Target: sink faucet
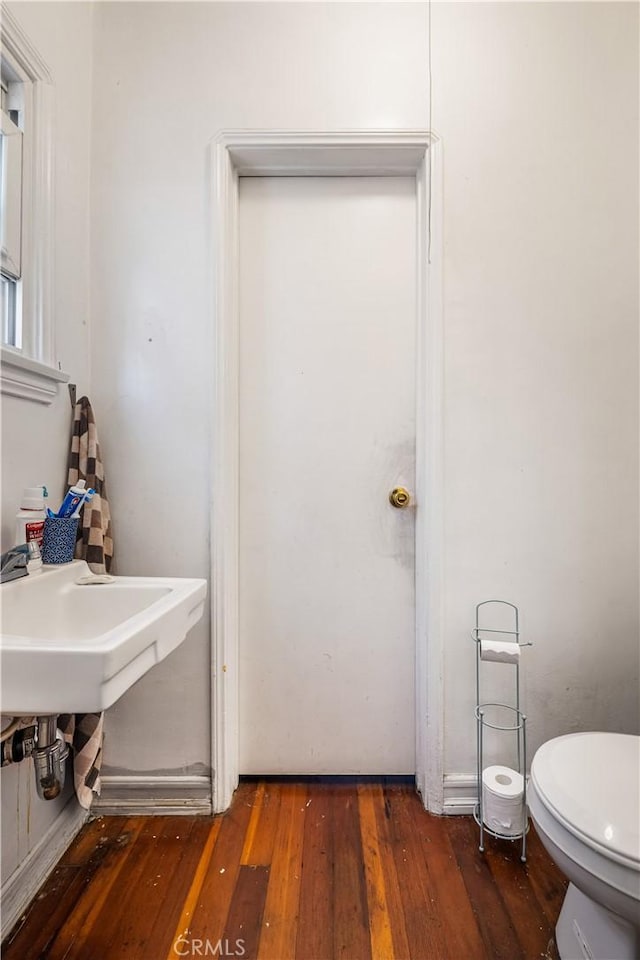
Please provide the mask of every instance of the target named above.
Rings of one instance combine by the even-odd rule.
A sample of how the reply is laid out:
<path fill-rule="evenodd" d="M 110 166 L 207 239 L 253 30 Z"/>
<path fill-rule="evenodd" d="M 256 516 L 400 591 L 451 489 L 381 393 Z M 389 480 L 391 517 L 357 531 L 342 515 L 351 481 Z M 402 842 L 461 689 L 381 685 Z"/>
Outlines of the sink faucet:
<path fill-rule="evenodd" d="M 29 547 L 27 543 L 15 546 L 10 549 L 0 557 L 0 583 L 11 581 L 28 575 L 27 565 L 29 558 Z"/>

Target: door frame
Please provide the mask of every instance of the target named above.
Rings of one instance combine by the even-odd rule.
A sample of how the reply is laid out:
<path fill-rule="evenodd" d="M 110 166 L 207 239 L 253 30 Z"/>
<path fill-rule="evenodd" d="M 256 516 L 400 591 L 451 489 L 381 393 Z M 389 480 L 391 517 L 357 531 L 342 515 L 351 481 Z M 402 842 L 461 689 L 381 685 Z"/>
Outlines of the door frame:
<path fill-rule="evenodd" d="M 416 725 L 416 784 L 427 810 L 441 814 L 443 807 L 443 389 L 442 248 L 442 179 L 440 138 L 426 131 L 395 130 L 312 133 L 273 131 L 224 131 L 211 144 L 212 219 L 210 224 L 214 266 L 212 296 L 213 328 L 213 355 L 210 531 L 211 537 L 211 761 L 213 811 L 227 810 L 239 778 L 239 311 L 238 287 L 239 245 L 238 227 L 239 181 L 242 176 L 415 176 L 417 190 L 416 491 L 416 530 L 416 634 L 415 641 Z"/>

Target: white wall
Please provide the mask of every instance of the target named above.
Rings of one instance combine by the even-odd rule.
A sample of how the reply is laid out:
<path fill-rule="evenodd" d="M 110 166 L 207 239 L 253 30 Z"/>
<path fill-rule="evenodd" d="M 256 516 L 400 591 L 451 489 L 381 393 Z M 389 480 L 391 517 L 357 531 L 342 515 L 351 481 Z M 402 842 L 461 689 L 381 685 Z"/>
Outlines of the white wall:
<path fill-rule="evenodd" d="M 638 140 L 638 5 L 599 3 L 436 4 L 433 11 L 433 123 L 444 142 L 446 384 L 445 553 L 446 613 L 446 772 L 473 770 L 474 743 L 471 710 L 474 665 L 469 634 L 477 601 L 497 595 L 520 605 L 524 635 L 536 644 L 524 653 L 524 682 L 532 748 L 552 736 L 583 729 L 638 731 Z"/>
<path fill-rule="evenodd" d="M 534 743 L 575 728 L 637 729 L 638 630 L 637 549 L 638 84 L 637 7 L 630 4 L 435 4 L 433 6 L 433 126 L 444 142 L 446 398 L 445 526 L 446 772 L 470 772 L 474 766 L 472 647 L 469 640 L 475 602 L 492 594 L 520 604 L 524 630 L 537 644 L 526 655 L 526 697 Z M 119 571 L 208 575 L 209 330 L 211 265 L 208 241 L 208 141 L 220 128 L 324 129 L 427 126 L 427 9 L 425 4 L 104 4 L 96 12 L 92 204 L 93 394 L 104 418 L 100 425 L 113 505 Z M 203 624 L 179 651 L 137 685 L 108 713 L 106 763 L 116 770 L 181 770 L 208 763 L 209 639 Z"/>
<path fill-rule="evenodd" d="M 89 183 L 92 41 L 92 10 L 90 4 L 75 3 L 10 3 L 9 8 L 49 67 L 55 82 L 55 125 L 54 146 L 55 220 L 54 265 L 55 311 L 57 326 L 57 355 L 62 367 L 78 385 L 79 396 L 89 388 Z M 46 483 L 53 500 L 61 496 L 65 483 L 71 421 L 71 411 L 66 387 L 62 386 L 51 407 L 2 396 L 2 549 L 14 544 L 15 517 L 23 487 Z M 46 803 L 36 798 L 32 764 L 27 763 L 2 769 L 0 776 L 2 796 L 2 875 L 4 883 L 57 818 L 71 792 L 67 788 L 63 799 Z"/>
<path fill-rule="evenodd" d="M 206 348 L 211 317 L 208 297 L 212 266 L 208 237 L 208 142 L 223 127 L 329 128 L 425 125 L 426 9 L 419 5 L 102 3 L 97 11 L 94 104 L 93 224 L 94 394 L 106 415 L 101 430 L 110 485 L 119 572 L 208 576 L 208 539 L 210 419 L 208 410 L 212 360 Z M 119 771 L 158 770 L 181 772 L 209 762 L 209 639 L 207 625 L 202 624 L 172 657 L 152 671 L 108 713 L 105 762 Z"/>

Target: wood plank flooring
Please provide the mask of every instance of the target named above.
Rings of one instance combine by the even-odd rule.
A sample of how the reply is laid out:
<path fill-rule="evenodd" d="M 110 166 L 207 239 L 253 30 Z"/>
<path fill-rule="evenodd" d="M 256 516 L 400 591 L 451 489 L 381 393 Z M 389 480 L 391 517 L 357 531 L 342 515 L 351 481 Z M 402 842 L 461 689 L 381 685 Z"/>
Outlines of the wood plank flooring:
<path fill-rule="evenodd" d="M 220 817 L 106 817 L 87 823 L 2 947 L 3 960 L 175 960 L 179 957 L 239 957 L 269 960 L 527 960 L 556 958 L 553 931 L 567 884 L 531 829 L 526 866 L 519 862 L 520 844 L 488 840 L 485 855 L 477 850 L 477 829 L 471 818 L 437 818 L 425 813 L 411 783 L 395 779 L 311 779 L 242 781 L 229 811 Z"/>

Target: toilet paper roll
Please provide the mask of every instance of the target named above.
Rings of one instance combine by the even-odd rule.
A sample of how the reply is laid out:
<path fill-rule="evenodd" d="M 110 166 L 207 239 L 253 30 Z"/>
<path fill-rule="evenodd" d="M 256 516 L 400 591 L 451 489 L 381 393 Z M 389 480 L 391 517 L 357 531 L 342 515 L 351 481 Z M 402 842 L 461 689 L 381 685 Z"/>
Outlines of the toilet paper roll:
<path fill-rule="evenodd" d="M 482 778 L 483 784 L 489 791 L 497 796 L 508 799 L 516 798 L 521 798 L 524 790 L 524 777 L 517 771 L 504 765 L 493 765 L 483 769 Z"/>
<path fill-rule="evenodd" d="M 483 822 L 491 831 L 508 836 L 516 836 L 522 833 L 524 826 L 523 818 L 524 814 L 523 805 L 524 783 L 523 776 L 518 772 L 505 766 L 495 765 L 484 769 L 482 775 Z"/>
<path fill-rule="evenodd" d="M 501 641 L 480 639 L 480 659 L 484 661 L 510 663 L 515 664 L 519 662 L 520 656 L 520 648 L 517 642 L 511 641 Z"/>

